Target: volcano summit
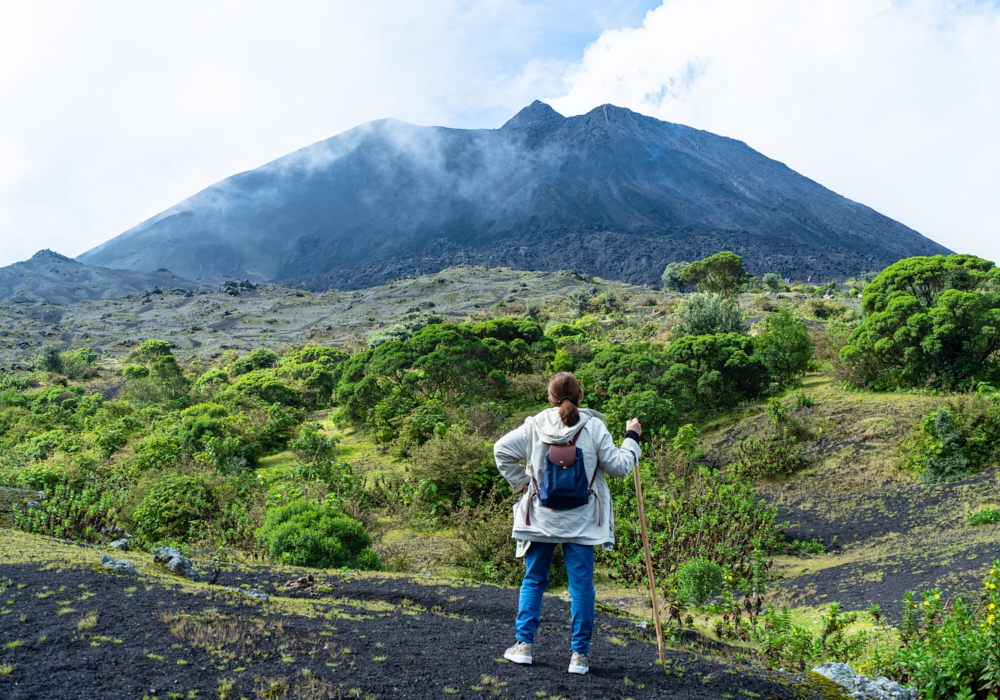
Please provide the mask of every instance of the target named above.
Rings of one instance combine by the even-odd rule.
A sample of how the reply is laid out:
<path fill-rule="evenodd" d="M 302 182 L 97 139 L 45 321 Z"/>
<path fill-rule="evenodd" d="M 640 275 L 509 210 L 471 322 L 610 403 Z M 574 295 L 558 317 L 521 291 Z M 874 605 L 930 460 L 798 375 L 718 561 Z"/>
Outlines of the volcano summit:
<path fill-rule="evenodd" d="M 789 277 L 843 277 L 881 268 L 906 256 L 945 253 L 949 250 L 899 223 L 831 191 L 735 140 L 608 105 L 568 119 L 537 100 L 495 131 L 416 126 L 393 120 L 374 121 L 290 154 L 254 170 L 227 178 L 77 258 L 90 265 L 150 271 L 165 268 L 187 279 L 249 278 L 315 289 L 364 287 L 465 263 L 536 270 L 568 269 L 635 283 L 655 283 L 667 261 L 697 259 L 727 248 L 740 254 L 754 273 L 773 271 Z"/>

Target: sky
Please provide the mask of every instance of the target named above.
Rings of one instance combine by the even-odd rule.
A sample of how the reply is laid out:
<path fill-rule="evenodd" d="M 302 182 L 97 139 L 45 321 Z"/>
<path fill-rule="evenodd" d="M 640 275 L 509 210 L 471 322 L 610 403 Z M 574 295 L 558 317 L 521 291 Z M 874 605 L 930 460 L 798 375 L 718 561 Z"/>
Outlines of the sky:
<path fill-rule="evenodd" d="M 735 138 L 845 196 L 873 207 L 955 250 L 1000 261 L 1000 2 L 949 0 L 572 0 L 437 0 L 432 2 L 238 1 L 149 3 L 103 0 L 50 2 L 0 3 L 0 266 L 24 259 L 43 247 L 74 257 L 218 181 L 375 118 L 394 117 L 411 123 L 494 129 L 535 98 L 544 100 L 569 117 L 606 102 Z"/>

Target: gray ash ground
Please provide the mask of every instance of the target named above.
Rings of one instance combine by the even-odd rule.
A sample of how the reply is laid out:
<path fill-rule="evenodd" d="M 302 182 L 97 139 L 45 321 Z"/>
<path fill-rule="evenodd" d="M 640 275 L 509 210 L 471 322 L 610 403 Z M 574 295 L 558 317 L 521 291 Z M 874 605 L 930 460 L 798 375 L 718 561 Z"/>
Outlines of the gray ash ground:
<path fill-rule="evenodd" d="M 774 588 L 779 596 L 798 605 L 821 605 L 836 601 L 846 610 L 866 610 L 877 603 L 888 620 L 899 622 L 905 592 L 940 589 L 945 596 L 978 597 L 984 572 L 1000 554 L 996 544 L 999 525 L 970 526 L 967 522 L 968 510 L 996 502 L 1000 485 L 996 468 L 964 480 L 944 484 L 918 485 L 880 493 L 861 493 L 839 498 L 809 500 L 779 507 L 779 521 L 788 521 L 786 539 L 822 541 L 833 555 L 833 562 L 816 559 L 823 564 L 785 581 L 776 581 Z M 852 556 L 859 550 L 866 552 L 863 557 Z M 808 557 L 801 563 L 808 568 L 810 561 Z"/>
<path fill-rule="evenodd" d="M 221 585 L 256 584 L 277 593 L 272 581 L 285 576 L 264 568 L 242 573 L 222 572 L 218 586 L 189 589 L 164 584 L 157 579 L 120 577 L 91 568 L 0 565 L 4 613 L 0 618 L 1 663 L 15 666 L 10 675 L 0 676 L 0 696 L 6 700 L 47 698 L 99 700 L 153 698 L 215 698 L 231 682 L 227 697 L 294 697 L 463 698 L 538 698 L 540 693 L 568 698 L 713 698 L 743 696 L 773 698 L 812 697 L 812 691 L 790 687 L 797 677 L 726 665 L 691 652 L 670 651 L 667 675 L 657 664 L 653 637 L 630 620 L 598 613 L 590 674 L 584 677 L 567 675 L 569 605 L 556 598 L 547 599 L 532 667 L 497 662 L 512 639 L 517 590 L 383 576 L 367 577 L 340 575 L 322 581 L 329 589 L 319 594 L 295 593 L 313 599 L 312 615 L 280 611 L 281 605 L 255 603 L 222 590 Z M 84 621 L 90 612 L 97 616 L 91 628 Z"/>

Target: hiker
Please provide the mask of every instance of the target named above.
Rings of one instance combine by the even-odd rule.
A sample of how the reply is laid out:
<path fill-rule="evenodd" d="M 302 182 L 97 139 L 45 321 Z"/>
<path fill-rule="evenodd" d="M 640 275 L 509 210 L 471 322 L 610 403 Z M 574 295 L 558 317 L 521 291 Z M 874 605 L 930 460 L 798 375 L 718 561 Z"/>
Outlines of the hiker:
<path fill-rule="evenodd" d="M 572 626 L 572 652 L 568 673 L 586 674 L 595 613 L 594 570 L 594 546 L 611 549 L 615 540 L 611 496 L 605 476 L 624 477 L 637 465 L 641 452 L 638 443 L 642 427 L 637 419 L 628 420 L 622 448 L 617 448 L 600 412 L 579 408 L 584 392 L 573 374 L 562 371 L 551 378 L 547 395 L 553 407 L 525 420 L 524 424 L 499 439 L 493 450 L 498 469 L 514 490 L 523 493 L 514 508 L 513 537 L 516 541 L 516 556 L 525 558 L 526 571 L 521 587 L 516 625 L 516 643 L 503 654 L 506 659 L 519 664 L 532 664 L 532 647 L 541 616 L 542 598 L 547 587 L 555 546 L 561 543 L 571 598 Z"/>

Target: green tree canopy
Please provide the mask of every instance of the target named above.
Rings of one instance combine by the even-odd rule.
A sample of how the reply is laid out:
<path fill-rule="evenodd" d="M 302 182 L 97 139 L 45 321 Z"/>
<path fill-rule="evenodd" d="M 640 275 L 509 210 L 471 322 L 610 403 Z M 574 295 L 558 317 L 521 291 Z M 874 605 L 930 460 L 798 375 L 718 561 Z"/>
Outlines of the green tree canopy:
<path fill-rule="evenodd" d="M 1000 274 L 991 262 L 968 255 L 906 258 L 887 268 L 866 287 L 862 307 L 867 316 L 841 351 L 841 358 L 852 371 L 854 384 L 879 389 L 925 385 L 955 389 L 971 386 L 980 381 L 996 382 L 1000 377 Z"/>
<path fill-rule="evenodd" d="M 676 261 L 668 264 L 663 272 L 661 278 L 665 288 L 684 293 L 685 289 L 683 271 L 690 263 L 683 261 Z"/>
<path fill-rule="evenodd" d="M 713 292 L 728 296 L 736 294 L 752 277 L 745 269 L 743 265 L 742 257 L 729 251 L 724 251 L 687 265 L 682 271 L 682 281 L 694 283 L 701 292 Z"/>

